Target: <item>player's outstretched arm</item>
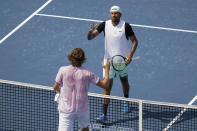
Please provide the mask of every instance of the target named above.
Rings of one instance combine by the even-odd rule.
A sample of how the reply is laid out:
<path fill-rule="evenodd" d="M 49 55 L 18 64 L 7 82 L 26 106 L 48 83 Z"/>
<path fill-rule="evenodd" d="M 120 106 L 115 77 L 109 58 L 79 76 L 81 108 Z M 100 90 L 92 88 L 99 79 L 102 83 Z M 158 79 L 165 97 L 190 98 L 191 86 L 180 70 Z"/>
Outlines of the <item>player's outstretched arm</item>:
<path fill-rule="evenodd" d="M 105 89 L 108 89 L 109 87 L 109 71 L 110 65 L 109 58 L 106 63 L 106 65 L 103 65 L 103 67 L 105 70 L 105 75 L 103 80 L 99 80 L 99 83 L 98 81 L 97 86 L 99 86 Z"/>
<path fill-rule="evenodd" d="M 53 88 L 56 92 L 56 93 L 60 93 L 60 86 L 59 88 L 60 84 L 56 82 L 55 81 Z"/>

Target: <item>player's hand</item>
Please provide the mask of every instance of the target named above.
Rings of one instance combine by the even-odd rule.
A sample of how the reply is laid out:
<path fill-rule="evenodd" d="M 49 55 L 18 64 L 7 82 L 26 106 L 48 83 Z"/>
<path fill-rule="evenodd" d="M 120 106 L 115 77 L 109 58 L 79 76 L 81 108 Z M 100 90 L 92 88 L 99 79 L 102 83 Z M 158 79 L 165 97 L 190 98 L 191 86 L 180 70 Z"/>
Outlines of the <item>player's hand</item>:
<path fill-rule="evenodd" d="M 93 31 L 98 25 L 99 24 L 94 25 L 96 24 L 91 24 L 90 29 L 89 31 Z"/>
<path fill-rule="evenodd" d="M 132 57 L 128 56 L 126 56 L 126 64 L 130 64 L 131 60 L 132 62 Z"/>

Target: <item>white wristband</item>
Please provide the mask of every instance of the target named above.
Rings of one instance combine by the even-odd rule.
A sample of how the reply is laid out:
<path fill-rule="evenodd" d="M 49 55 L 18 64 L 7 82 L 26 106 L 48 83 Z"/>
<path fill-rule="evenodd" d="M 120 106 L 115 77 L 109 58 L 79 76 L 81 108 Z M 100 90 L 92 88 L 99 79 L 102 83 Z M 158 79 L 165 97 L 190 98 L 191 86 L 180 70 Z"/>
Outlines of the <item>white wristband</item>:
<path fill-rule="evenodd" d="M 55 102 L 59 103 L 59 98 L 60 94 L 58 93 L 56 93 L 54 100 Z"/>

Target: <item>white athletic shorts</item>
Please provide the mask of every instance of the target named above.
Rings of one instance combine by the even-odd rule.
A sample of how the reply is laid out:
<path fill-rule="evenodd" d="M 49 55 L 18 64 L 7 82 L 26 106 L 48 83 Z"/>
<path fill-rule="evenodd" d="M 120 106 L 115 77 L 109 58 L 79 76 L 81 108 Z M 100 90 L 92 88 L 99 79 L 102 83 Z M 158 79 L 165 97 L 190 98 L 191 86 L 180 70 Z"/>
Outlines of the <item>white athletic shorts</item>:
<path fill-rule="evenodd" d="M 90 124 L 90 115 L 89 111 L 84 112 L 76 114 L 71 114 L 59 111 L 59 126 L 58 131 L 73 131 L 74 121 L 75 120 L 77 120 L 80 128 L 81 128 L 82 131 L 82 128 L 85 128 L 89 126 Z"/>

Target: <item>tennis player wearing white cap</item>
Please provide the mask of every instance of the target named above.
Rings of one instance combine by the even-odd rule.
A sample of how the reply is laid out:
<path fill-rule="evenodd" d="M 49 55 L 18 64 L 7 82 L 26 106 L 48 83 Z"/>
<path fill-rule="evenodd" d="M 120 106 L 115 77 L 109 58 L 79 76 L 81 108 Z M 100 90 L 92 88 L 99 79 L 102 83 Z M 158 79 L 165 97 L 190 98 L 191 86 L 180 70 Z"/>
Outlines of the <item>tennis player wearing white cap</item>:
<path fill-rule="evenodd" d="M 84 51 L 80 48 L 74 48 L 68 56 L 69 62 L 70 60 L 71 65 L 67 66 L 62 66 L 59 70 L 56 77 L 54 85 L 54 89 L 56 92 L 60 94 L 59 97 L 58 105 L 59 113 L 59 126 L 58 131 L 71 131 L 73 130 L 73 126 L 74 120 L 78 120 L 79 126 L 80 126 L 82 131 L 89 131 L 88 126 L 90 123 L 90 118 L 88 102 L 88 90 L 90 83 L 95 84 L 103 88 L 108 88 L 109 80 L 109 61 L 106 62 L 108 63 L 104 66 L 106 75 L 105 74 L 104 80 L 99 79 L 99 78 L 96 74 L 89 70 L 83 67 L 82 65 L 85 61 L 86 60 Z"/>
<path fill-rule="evenodd" d="M 137 39 L 133 31 L 131 26 L 126 22 L 120 19 L 122 15 L 122 14 L 121 10 L 119 6 L 112 6 L 110 10 L 110 20 L 105 21 L 98 25 L 91 24 L 89 31 L 87 35 L 88 40 L 92 40 L 93 39 L 99 34 L 103 31 L 104 32 L 105 42 L 105 48 L 104 61 L 109 58 L 110 60 L 113 56 L 117 55 L 121 55 L 126 57 L 127 64 L 129 64 L 132 60 L 132 58 L 137 47 L 138 43 Z M 114 69 L 110 67 L 110 70 L 109 75 L 110 81 L 109 88 L 104 90 L 103 94 L 108 95 L 110 95 L 113 83 L 113 78 L 117 76 L 119 76 L 122 85 L 124 97 L 128 98 L 129 96 L 129 88 L 130 88 L 128 80 L 128 66 L 122 71 L 117 73 Z M 103 114 L 97 119 L 100 121 L 105 122 L 107 119 L 106 114 L 107 116 L 107 110 L 109 102 L 109 99 L 103 99 Z M 123 108 L 123 112 L 128 112 L 128 107 L 126 103 Z M 129 45 L 129 40 L 133 41 L 132 42 L 132 46 Z"/>

